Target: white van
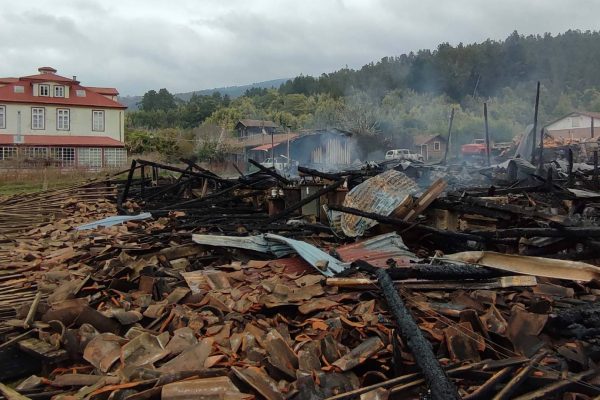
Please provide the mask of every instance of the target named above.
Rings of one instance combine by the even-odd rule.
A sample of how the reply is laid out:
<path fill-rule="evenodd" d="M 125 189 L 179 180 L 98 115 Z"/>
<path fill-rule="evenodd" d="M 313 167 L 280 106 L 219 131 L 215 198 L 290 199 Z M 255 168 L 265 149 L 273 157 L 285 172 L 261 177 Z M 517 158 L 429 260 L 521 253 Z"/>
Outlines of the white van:
<path fill-rule="evenodd" d="M 408 149 L 394 149 L 386 152 L 385 157 L 386 161 L 387 160 L 397 159 L 402 160 L 423 161 L 423 156 L 419 154 L 413 153 Z"/>

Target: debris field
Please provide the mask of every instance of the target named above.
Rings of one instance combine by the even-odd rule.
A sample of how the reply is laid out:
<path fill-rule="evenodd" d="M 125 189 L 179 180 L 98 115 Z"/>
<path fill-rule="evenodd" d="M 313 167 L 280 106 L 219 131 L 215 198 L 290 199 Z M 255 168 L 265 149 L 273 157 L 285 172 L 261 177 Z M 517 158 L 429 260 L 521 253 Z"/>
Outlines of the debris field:
<path fill-rule="evenodd" d="M 326 172 L 299 167 L 299 176 L 289 177 L 255 163 L 258 171 L 227 179 L 186 159 L 174 166 L 137 159 L 121 174 L 64 188 L 0 199 L 0 392 L 5 399 L 265 399 L 269 400 L 364 399 L 600 399 L 600 267 L 600 197 L 597 168 L 549 163 L 541 171 L 518 159 L 486 169 L 401 162 L 364 165 L 352 170 Z"/>

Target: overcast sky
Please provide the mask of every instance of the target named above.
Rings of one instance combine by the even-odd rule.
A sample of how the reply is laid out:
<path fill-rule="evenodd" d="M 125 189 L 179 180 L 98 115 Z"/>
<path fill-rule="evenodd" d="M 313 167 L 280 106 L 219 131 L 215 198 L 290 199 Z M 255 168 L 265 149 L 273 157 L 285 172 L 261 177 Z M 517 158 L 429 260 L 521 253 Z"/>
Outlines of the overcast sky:
<path fill-rule="evenodd" d="M 488 39 L 503 39 L 515 29 L 524 34 L 550 32 L 555 34 L 570 29 L 599 29 L 600 2 L 592 0 L 351 0 L 61 0 L 46 1 L 25 0 L 0 0 L 0 55 L 0 76 L 21 76 L 35 73 L 38 66 L 53 66 L 64 76 L 76 75 L 83 85 L 117 87 L 122 95 L 139 95 L 150 89 L 164 87 L 174 92 L 244 84 L 305 74 L 317 75 L 347 66 L 354 68 L 388 55 L 395 55 L 424 48 L 435 48 L 439 42 L 468 43 Z"/>

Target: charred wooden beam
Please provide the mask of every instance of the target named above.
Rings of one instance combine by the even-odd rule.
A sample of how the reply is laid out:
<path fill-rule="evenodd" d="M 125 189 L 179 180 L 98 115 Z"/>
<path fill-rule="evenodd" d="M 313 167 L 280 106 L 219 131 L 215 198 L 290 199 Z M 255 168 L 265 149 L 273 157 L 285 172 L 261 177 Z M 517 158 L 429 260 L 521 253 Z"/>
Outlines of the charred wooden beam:
<path fill-rule="evenodd" d="M 498 229 L 495 231 L 470 231 L 470 234 L 484 237 L 495 238 L 515 238 L 522 237 L 526 238 L 537 237 L 548 237 L 571 238 L 579 238 L 583 239 L 593 237 L 600 237 L 600 227 L 562 227 L 560 228 L 518 228 Z"/>
<path fill-rule="evenodd" d="M 265 167 L 259 163 L 249 158 L 248 162 L 260 169 L 263 172 L 273 177 L 279 181 L 286 185 L 290 184 L 290 181 L 273 170 L 270 169 Z"/>
<path fill-rule="evenodd" d="M 373 213 L 363 211 L 358 209 L 343 206 L 329 205 L 330 210 L 338 211 L 363 217 L 371 219 L 381 223 L 396 226 L 405 229 L 414 229 L 424 231 L 428 233 L 435 234 L 456 239 L 469 240 L 479 242 L 485 242 L 489 240 L 481 235 L 466 233 L 462 233 L 442 230 L 428 226 L 415 224 L 406 222 L 402 219 L 392 217 L 388 217 Z"/>
<path fill-rule="evenodd" d="M 279 220 L 291 214 L 298 209 L 307 204 L 330 192 L 335 190 L 343 184 L 345 180 L 340 180 L 330 185 L 329 185 L 287 208 L 280 213 L 273 216 L 266 222 L 269 224 Z"/>
<path fill-rule="evenodd" d="M 491 378 L 469 395 L 463 398 L 463 400 L 482 400 L 489 399 L 494 392 L 495 392 L 498 385 L 504 382 L 516 371 L 517 367 L 515 366 L 509 366 L 504 368 L 496 373 Z"/>
<path fill-rule="evenodd" d="M 464 264 L 443 263 L 443 264 L 436 263 L 435 265 L 425 264 L 412 264 L 408 266 L 403 266 L 399 268 L 389 268 L 387 271 L 391 279 L 395 280 L 416 279 L 439 280 L 463 280 L 467 279 L 480 280 L 486 280 L 505 276 L 516 275 L 512 272 L 504 271 L 472 265 Z M 351 264 L 355 268 L 374 273 L 381 268 L 375 267 L 363 260 L 359 260 Z"/>
<path fill-rule="evenodd" d="M 205 173 L 192 171 L 188 169 L 184 169 L 170 165 L 162 164 L 146 160 L 136 159 L 137 163 L 141 165 L 147 165 L 157 169 L 161 169 L 179 173 L 190 176 L 194 176 L 200 178 L 210 179 L 218 181 L 224 183 L 230 184 L 231 182 L 225 179 L 216 176 L 210 175 Z"/>
<path fill-rule="evenodd" d="M 578 385 L 582 386 L 586 389 L 594 389 L 596 395 L 600 394 L 600 390 L 597 386 L 584 384 L 580 382 L 599 373 L 599 369 L 591 369 L 586 371 L 570 376 L 565 379 L 562 379 L 556 382 L 520 396 L 514 400 L 539 400 L 552 398 L 556 395 L 565 391 L 570 387 L 578 386 Z"/>
<path fill-rule="evenodd" d="M 519 373 L 512 378 L 492 400 L 505 400 L 511 398 L 513 394 L 525 381 L 534 368 L 538 366 L 537 365 L 546 355 L 546 351 L 541 351 L 526 365 L 521 369 Z"/>
<path fill-rule="evenodd" d="M 131 187 L 132 180 L 136 167 L 136 160 L 132 160 L 131 165 L 125 185 L 123 192 L 118 196 L 117 203 L 117 207 L 122 210 L 122 205 L 123 203 L 126 199 L 129 193 L 130 185 Z"/>
<path fill-rule="evenodd" d="M 379 287 L 383 294 L 395 320 L 401 336 L 414 356 L 416 363 L 420 369 L 431 391 L 431 398 L 437 400 L 460 399 L 458 392 L 454 384 L 447 375 L 440 365 L 434 354 L 431 344 L 424 336 L 398 293 L 392 280 L 385 270 L 381 269 L 374 274 L 377 278 Z"/>

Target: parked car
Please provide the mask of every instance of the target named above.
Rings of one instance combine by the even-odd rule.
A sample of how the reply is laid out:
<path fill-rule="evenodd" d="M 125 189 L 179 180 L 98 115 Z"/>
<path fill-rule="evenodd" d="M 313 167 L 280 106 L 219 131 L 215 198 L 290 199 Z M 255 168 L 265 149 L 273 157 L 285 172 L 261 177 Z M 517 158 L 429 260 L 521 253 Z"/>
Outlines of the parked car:
<path fill-rule="evenodd" d="M 274 162 L 272 158 L 268 158 L 260 164 L 266 168 L 270 168 L 274 167 L 278 171 L 285 171 L 293 167 L 297 167 L 298 162 L 292 159 L 290 163 L 284 156 L 281 157 L 275 157 Z"/>
<path fill-rule="evenodd" d="M 402 160 L 423 161 L 424 159 L 422 155 L 411 152 L 409 149 L 395 149 L 391 150 L 388 150 L 385 155 L 385 159 L 388 160 L 397 159 Z"/>

